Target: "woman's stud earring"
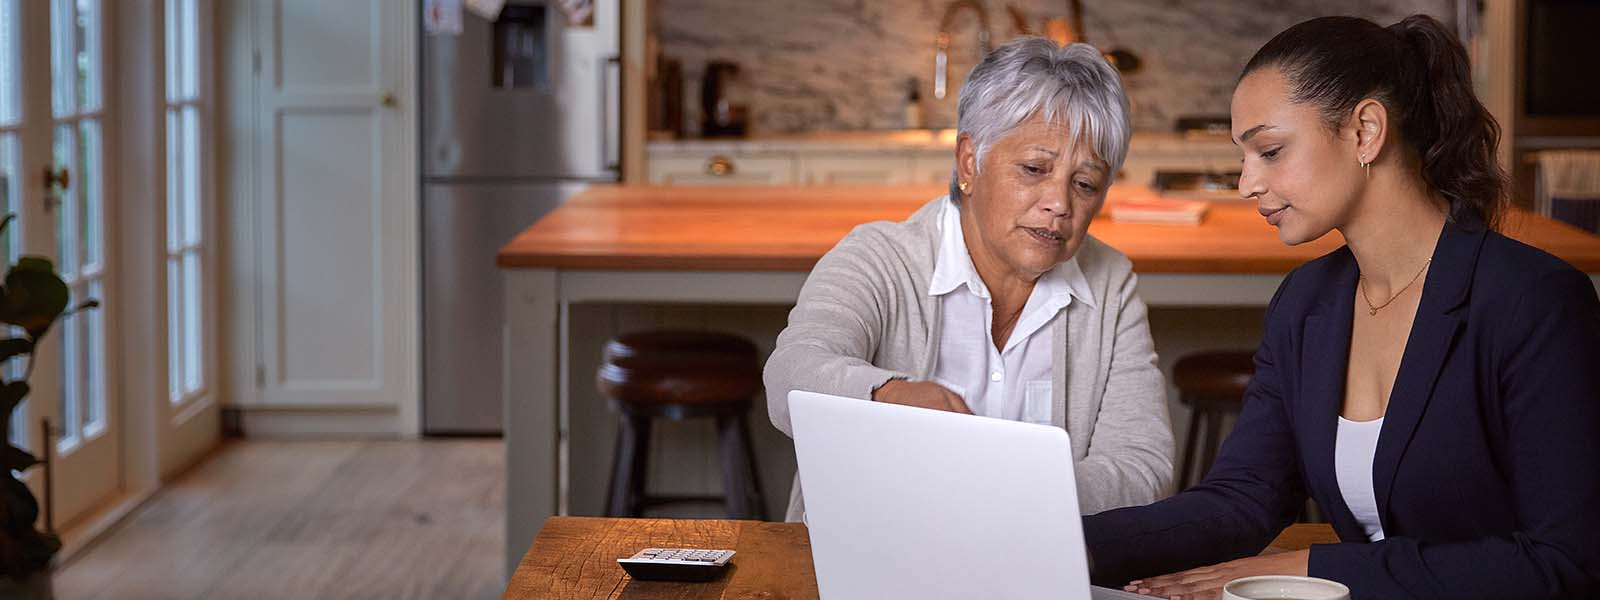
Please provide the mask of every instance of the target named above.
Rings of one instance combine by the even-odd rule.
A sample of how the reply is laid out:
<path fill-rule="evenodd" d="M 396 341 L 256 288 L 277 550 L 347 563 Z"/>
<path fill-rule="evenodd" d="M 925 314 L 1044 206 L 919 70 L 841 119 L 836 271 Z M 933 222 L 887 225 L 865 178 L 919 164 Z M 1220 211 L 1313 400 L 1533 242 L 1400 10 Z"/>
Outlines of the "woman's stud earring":
<path fill-rule="evenodd" d="M 963 181 L 958 184 L 958 187 L 962 193 L 967 193 L 969 188 L 969 183 Z"/>

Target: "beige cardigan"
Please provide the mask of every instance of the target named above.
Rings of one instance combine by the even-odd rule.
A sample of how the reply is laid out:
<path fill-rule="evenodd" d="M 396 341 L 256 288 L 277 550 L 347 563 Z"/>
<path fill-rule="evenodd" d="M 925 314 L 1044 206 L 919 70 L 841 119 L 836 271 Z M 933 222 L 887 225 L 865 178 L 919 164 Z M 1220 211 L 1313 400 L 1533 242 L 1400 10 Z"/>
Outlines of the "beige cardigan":
<path fill-rule="evenodd" d="M 938 215 L 944 196 L 925 205 L 903 223 L 877 222 L 858 226 L 819 260 L 807 279 L 764 373 L 771 421 L 785 434 L 793 436 L 787 403 L 787 392 L 797 389 L 865 399 L 878 387 L 892 378 L 930 380 L 938 353 L 941 302 L 927 294 L 939 247 Z M 1051 333 L 1058 343 L 1053 354 L 1054 422 L 1068 432 L 1072 442 L 1081 515 L 1149 503 L 1168 495 L 1173 478 L 1173 443 L 1165 390 L 1148 327 L 1146 307 L 1136 294 L 1136 278 L 1127 257 L 1090 236 L 1075 254 L 1098 304 L 1075 302 L 1065 308 L 1067 318 L 1056 320 Z M 799 477 L 795 478 L 786 520 L 801 521 L 804 513 Z"/>

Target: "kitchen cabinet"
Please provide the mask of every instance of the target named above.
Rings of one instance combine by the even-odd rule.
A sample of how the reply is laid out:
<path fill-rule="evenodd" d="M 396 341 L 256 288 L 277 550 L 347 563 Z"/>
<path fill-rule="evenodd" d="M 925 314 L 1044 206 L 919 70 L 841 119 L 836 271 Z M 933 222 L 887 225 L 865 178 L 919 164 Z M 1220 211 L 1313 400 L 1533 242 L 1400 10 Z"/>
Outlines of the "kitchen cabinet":
<path fill-rule="evenodd" d="M 789 153 L 751 154 L 708 151 L 710 152 L 676 152 L 668 154 L 652 154 L 649 163 L 649 181 L 654 184 L 681 185 L 786 185 L 796 183 L 796 158 Z"/>
<path fill-rule="evenodd" d="M 954 169 L 954 148 L 920 152 L 914 156 L 909 184 L 939 184 L 948 185 Z"/>
<path fill-rule="evenodd" d="M 755 138 L 740 140 L 682 140 L 649 143 L 647 150 L 649 182 L 656 184 L 701 185 L 790 185 L 888 184 L 893 185 L 949 184 L 955 150 L 947 135 L 908 139 L 904 132 L 858 133 L 849 134 L 810 134 L 794 137 Z M 1241 153 L 1224 137 L 1187 138 L 1177 134 L 1146 132 L 1135 134 L 1117 182 L 1148 186 L 1157 170 L 1208 171 L 1224 172 L 1237 169 Z"/>
<path fill-rule="evenodd" d="M 833 153 L 801 154 L 797 164 L 801 182 L 808 185 L 893 184 L 915 183 L 912 170 L 913 157 L 905 154 L 889 155 L 847 152 Z"/>

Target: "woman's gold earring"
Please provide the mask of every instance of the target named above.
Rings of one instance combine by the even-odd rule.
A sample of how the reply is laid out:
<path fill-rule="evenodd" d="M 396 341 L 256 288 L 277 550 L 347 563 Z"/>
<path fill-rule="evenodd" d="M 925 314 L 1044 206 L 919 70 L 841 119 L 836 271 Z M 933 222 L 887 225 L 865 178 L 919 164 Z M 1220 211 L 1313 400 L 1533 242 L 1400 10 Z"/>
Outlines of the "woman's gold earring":
<path fill-rule="evenodd" d="M 964 194 L 968 192 L 969 186 L 967 182 L 963 181 L 958 184 L 960 191 Z"/>
<path fill-rule="evenodd" d="M 1364 169 L 1366 178 L 1370 178 L 1370 165 L 1371 163 L 1365 160 L 1365 156 L 1363 153 L 1360 157 L 1359 161 L 1361 166 Z"/>

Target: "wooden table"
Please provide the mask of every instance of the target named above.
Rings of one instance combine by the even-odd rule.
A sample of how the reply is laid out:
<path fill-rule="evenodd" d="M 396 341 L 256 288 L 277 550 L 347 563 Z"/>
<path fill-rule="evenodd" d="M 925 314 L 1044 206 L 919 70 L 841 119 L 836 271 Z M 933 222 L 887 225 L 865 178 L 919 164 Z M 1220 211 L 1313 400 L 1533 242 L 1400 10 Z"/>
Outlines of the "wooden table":
<path fill-rule="evenodd" d="M 724 599 L 754 598 L 799 600 L 819 598 L 807 530 L 803 524 L 744 521 L 639 519 L 555 517 L 548 519 L 513 574 L 504 596 L 506 600 L 539 598 Z M 634 581 L 614 562 L 647 547 L 689 547 L 737 550 L 728 574 L 714 581 L 702 583 Z M 1315 543 L 1333 543 L 1339 541 L 1328 524 L 1301 524 L 1290 527 L 1271 544 L 1273 548 L 1284 550 L 1304 549 Z"/>
<path fill-rule="evenodd" d="M 566 513 L 562 488 L 569 476 L 562 449 L 568 432 L 564 419 L 573 382 L 568 381 L 569 307 L 586 302 L 792 305 L 811 266 L 854 226 L 874 220 L 901 220 L 945 189 L 925 186 L 732 187 L 595 186 L 584 191 L 516 237 L 497 256 L 505 277 L 505 385 L 508 511 L 505 561 L 509 574 L 547 516 Z M 1150 306 L 1264 307 L 1289 269 L 1341 246 L 1337 233 L 1298 247 L 1284 246 L 1250 203 L 1217 202 L 1199 226 L 1118 224 L 1102 217 L 1093 221 L 1089 232 L 1129 256 L 1138 275 L 1140 297 Z M 1520 211 L 1509 218 L 1506 234 L 1551 252 L 1591 274 L 1600 289 L 1600 237 Z M 1112 199 L 1149 192 L 1140 187 L 1118 186 L 1109 191 Z"/>
<path fill-rule="evenodd" d="M 768 186 L 754 187 L 598 186 L 589 188 L 512 240 L 498 255 L 498 266 L 510 269 L 554 269 L 565 270 L 808 272 L 818 259 L 854 226 L 876 220 L 900 221 L 946 189 L 927 186 Z M 1113 223 L 1103 212 L 1091 225 L 1090 233 L 1129 256 L 1139 274 L 1280 274 L 1343 245 L 1337 231 L 1314 242 L 1292 247 L 1284 245 L 1257 212 L 1254 202 L 1215 202 L 1200 226 Z M 1504 227 L 1507 234 L 1557 255 L 1586 272 L 1600 272 L 1600 238 L 1561 223 L 1515 210 Z M 1118 185 L 1110 189 L 1108 205 L 1119 198 L 1151 193 L 1143 187 Z"/>

